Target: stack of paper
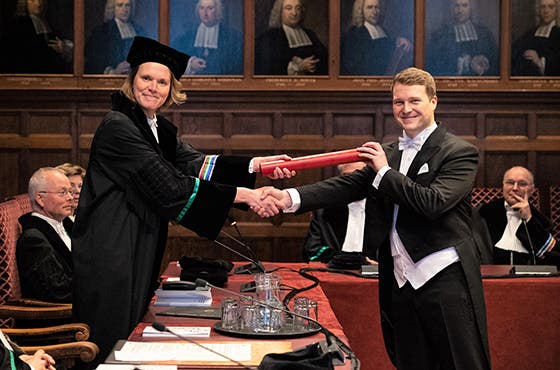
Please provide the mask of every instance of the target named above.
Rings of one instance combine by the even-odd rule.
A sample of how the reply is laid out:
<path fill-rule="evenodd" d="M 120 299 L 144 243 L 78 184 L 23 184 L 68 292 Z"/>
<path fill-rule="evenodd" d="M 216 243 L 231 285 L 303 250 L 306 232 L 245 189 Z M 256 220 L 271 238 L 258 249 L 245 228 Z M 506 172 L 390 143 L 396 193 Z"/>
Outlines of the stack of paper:
<path fill-rule="evenodd" d="M 211 289 L 199 290 L 198 288 L 194 290 L 164 290 L 160 288 L 155 292 L 156 298 L 154 305 L 159 306 L 203 306 L 207 307 L 211 305 L 212 301 Z"/>
<path fill-rule="evenodd" d="M 167 328 L 172 331 L 172 332 L 184 337 L 197 337 L 208 338 L 210 335 L 211 327 L 201 327 L 179 326 L 168 326 Z M 146 326 L 141 334 L 146 337 L 175 337 L 177 336 L 169 332 L 162 332 L 157 330 L 151 326 Z"/>

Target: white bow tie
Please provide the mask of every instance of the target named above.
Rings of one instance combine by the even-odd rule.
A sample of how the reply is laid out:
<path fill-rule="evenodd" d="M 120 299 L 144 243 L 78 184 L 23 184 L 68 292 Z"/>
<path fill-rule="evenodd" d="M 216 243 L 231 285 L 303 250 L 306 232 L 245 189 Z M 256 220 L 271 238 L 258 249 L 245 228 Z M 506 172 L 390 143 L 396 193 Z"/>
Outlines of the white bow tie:
<path fill-rule="evenodd" d="M 417 151 L 421 150 L 422 145 L 418 140 L 412 139 L 407 137 L 407 138 L 400 137 L 398 138 L 399 142 L 399 150 L 410 149 L 414 149 Z"/>

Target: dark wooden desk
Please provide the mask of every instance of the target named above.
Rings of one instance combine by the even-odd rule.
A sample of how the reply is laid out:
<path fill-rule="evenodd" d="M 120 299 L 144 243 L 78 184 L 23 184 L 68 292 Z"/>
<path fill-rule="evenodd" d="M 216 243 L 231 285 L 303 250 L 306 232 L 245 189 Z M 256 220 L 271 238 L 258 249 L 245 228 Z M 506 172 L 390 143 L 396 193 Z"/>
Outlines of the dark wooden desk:
<path fill-rule="evenodd" d="M 128 339 L 132 341 L 154 341 L 177 340 L 173 338 L 146 338 L 142 336 L 143 329 L 154 321 L 158 321 L 168 326 L 211 326 L 219 320 L 211 319 L 178 317 L 157 315 L 157 313 L 168 309 L 171 307 L 160 307 L 152 305 L 141 323 L 132 332 Z M 318 316 L 322 324 L 345 342 L 349 342 L 329 303 L 328 299 L 320 286 L 301 294 L 318 301 L 319 311 Z M 307 337 L 284 339 L 277 339 L 290 342 L 293 350 L 326 339 L 323 334 L 319 333 Z M 219 365 L 179 364 L 181 369 L 231 369 L 239 366 L 225 362 Z M 231 277 L 225 288 L 238 292 L 241 284 L 252 280 L 252 275 L 237 275 Z M 280 271 L 283 281 L 294 287 L 302 287 L 309 284 L 300 278 L 296 280 L 297 274 L 287 271 Z M 202 344 L 206 341 L 242 341 L 246 339 L 229 336 L 218 333 L 212 327 L 210 338 L 196 339 Z M 229 295 L 224 292 L 214 289 L 212 306 L 220 306 L 222 298 Z M 166 273 L 170 276 L 178 276 L 179 270 L 175 264 L 171 264 Z M 343 370 L 351 369 L 348 360 L 345 365 L 337 368 Z M 256 339 L 262 343 L 268 340 Z"/>

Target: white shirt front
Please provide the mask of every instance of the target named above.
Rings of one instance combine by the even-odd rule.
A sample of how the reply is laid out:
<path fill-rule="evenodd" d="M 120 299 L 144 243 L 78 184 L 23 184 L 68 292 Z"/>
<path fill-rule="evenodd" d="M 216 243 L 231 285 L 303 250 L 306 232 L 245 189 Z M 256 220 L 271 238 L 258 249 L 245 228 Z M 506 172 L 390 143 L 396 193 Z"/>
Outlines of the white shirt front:
<path fill-rule="evenodd" d="M 194 47 L 204 48 L 211 49 L 217 49 L 218 47 L 219 23 L 213 26 L 209 27 L 201 23 L 198 28 L 197 31 L 194 43 Z"/>
<path fill-rule="evenodd" d="M 377 39 L 386 38 L 387 36 L 385 32 L 382 27 L 377 25 L 373 25 L 367 22 L 364 22 L 364 26 L 367 30 L 370 35 L 371 39 L 375 40 Z"/>
<path fill-rule="evenodd" d="M 516 233 L 517 230 L 522 223 L 522 219 L 518 211 L 513 210 L 509 204 L 506 201 L 505 204 L 507 223 L 502 236 L 500 240 L 496 243 L 495 247 L 504 250 L 512 251 L 522 253 L 529 253 L 527 249 L 522 245 L 521 241 L 517 238 Z"/>
<path fill-rule="evenodd" d="M 341 250 L 344 252 L 362 252 L 364 236 L 365 218 L 365 207 L 366 199 L 362 199 L 351 203 L 347 205 L 349 213 L 345 238 Z"/>
<path fill-rule="evenodd" d="M 159 143 L 159 139 L 157 129 L 158 125 L 157 124 L 157 116 L 154 116 L 154 118 L 151 118 L 147 117 L 147 120 L 150 128 L 157 142 Z"/>
<path fill-rule="evenodd" d="M 128 23 L 123 22 L 116 18 L 115 17 L 115 22 L 119 30 L 120 35 L 122 40 L 123 39 L 132 38 L 136 36 L 136 32 L 134 28 L 131 23 L 126 22 Z"/>
<path fill-rule="evenodd" d="M 290 48 L 295 48 L 312 45 L 312 43 L 309 37 L 305 31 L 300 27 L 294 28 L 286 25 L 282 25 L 284 31 L 288 41 Z"/>

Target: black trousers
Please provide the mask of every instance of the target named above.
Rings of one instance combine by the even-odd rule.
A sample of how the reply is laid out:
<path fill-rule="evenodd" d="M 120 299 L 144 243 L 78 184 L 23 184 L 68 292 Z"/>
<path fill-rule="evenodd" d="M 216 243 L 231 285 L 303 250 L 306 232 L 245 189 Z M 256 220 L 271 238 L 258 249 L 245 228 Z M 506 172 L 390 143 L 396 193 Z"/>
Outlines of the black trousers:
<path fill-rule="evenodd" d="M 397 365 L 398 370 L 468 370 L 487 369 L 484 350 L 476 323 L 474 312 L 464 273 L 459 262 L 449 266 L 431 279 L 423 286 L 416 291 L 408 282 L 400 289 L 394 279 L 392 291 L 392 314 L 394 330 Z"/>

